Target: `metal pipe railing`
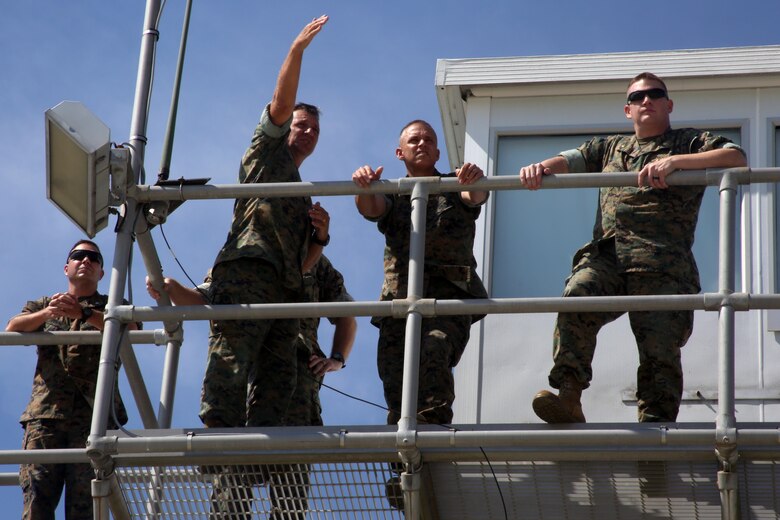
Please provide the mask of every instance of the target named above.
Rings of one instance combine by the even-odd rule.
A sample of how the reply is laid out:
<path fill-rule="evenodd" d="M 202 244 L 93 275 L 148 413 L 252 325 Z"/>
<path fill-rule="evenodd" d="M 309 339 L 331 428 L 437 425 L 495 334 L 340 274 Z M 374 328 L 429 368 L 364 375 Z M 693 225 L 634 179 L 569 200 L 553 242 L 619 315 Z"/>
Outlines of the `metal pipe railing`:
<path fill-rule="evenodd" d="M 128 196 L 134 197 L 138 202 L 228 199 L 262 197 L 335 196 L 368 194 L 410 194 L 421 178 L 404 178 L 392 180 L 381 180 L 366 188 L 359 187 L 350 181 L 244 184 L 157 186 L 137 186 L 129 190 Z M 737 184 L 747 184 L 780 181 L 780 168 L 734 168 L 730 169 L 690 170 L 665 177 L 669 186 L 694 185 L 718 186 L 724 173 L 730 172 Z M 552 174 L 544 177 L 542 189 L 562 189 L 592 187 L 628 187 L 637 185 L 637 174 L 633 172 L 612 172 L 607 175 L 600 173 L 584 173 Z M 430 193 L 470 191 L 525 190 L 518 176 L 514 174 L 486 177 L 471 185 L 460 185 L 456 179 L 422 179 L 428 184 Z"/>
<path fill-rule="evenodd" d="M 51 332 L 0 332 L 0 345 L 47 345 L 70 344 L 100 345 L 102 343 L 103 333 L 99 331 L 53 331 Z M 129 331 L 127 335 L 131 344 L 147 344 L 164 345 L 168 340 L 168 336 L 163 329 L 151 330 Z"/>
<path fill-rule="evenodd" d="M 753 295 L 746 293 L 703 293 L 690 295 L 602 296 L 567 298 L 562 297 L 477 299 L 461 300 L 442 300 L 427 298 L 411 301 L 407 298 L 386 302 L 369 301 L 274 304 L 248 304 L 164 307 L 134 306 L 120 306 L 112 310 L 121 321 L 153 321 L 175 319 L 186 321 L 218 319 L 222 320 L 275 319 L 287 317 L 303 318 L 312 317 L 374 316 L 403 318 L 410 312 L 420 313 L 423 317 L 470 314 L 502 314 L 568 312 L 588 311 L 592 312 L 694 310 L 718 311 L 721 306 L 727 304 L 739 311 L 780 308 L 780 295 Z"/>
<path fill-rule="evenodd" d="M 722 439 L 723 430 L 736 431 L 733 416 L 733 312 L 758 308 L 780 308 L 780 295 L 733 294 L 733 271 L 734 232 L 721 229 L 720 268 L 720 292 L 694 295 L 628 297 L 483 299 L 466 301 L 425 299 L 415 287 L 416 270 L 422 271 L 424 248 L 424 203 L 415 205 L 412 218 L 422 232 L 412 233 L 409 295 L 404 301 L 376 302 L 175 307 L 137 307 L 120 304 L 129 256 L 130 235 L 120 229 L 114 257 L 96 401 L 89 444 L 93 463 L 102 464 L 106 455 L 119 455 L 107 449 L 105 434 L 108 400 L 113 387 L 113 370 L 121 323 L 152 320 L 181 321 L 196 319 L 232 319 L 317 316 L 408 316 L 407 360 L 418 359 L 420 342 L 413 338 L 422 317 L 471 313 L 496 313 L 634 310 L 670 310 L 674 309 L 719 310 L 722 316 L 719 352 L 721 367 L 719 394 L 723 402 L 716 430 L 704 430 L 711 443 L 713 432 Z M 404 179 L 380 182 L 367 189 L 359 188 L 349 181 L 342 182 L 170 187 L 136 186 L 130 188 L 126 219 L 132 221 L 139 209 L 135 204 L 146 201 L 315 195 L 348 195 L 372 193 L 416 193 L 415 197 L 442 192 L 512 189 L 523 189 L 517 176 L 487 178 L 472 186 L 464 186 L 451 179 Z M 394 449 L 414 445 L 405 454 L 419 454 L 419 449 L 443 450 L 453 442 L 452 434 L 431 434 L 419 430 L 416 424 L 416 375 L 413 367 L 405 367 L 402 419 L 398 432 L 387 434 L 378 446 L 375 435 L 370 449 Z M 691 171 L 666 178 L 669 185 L 724 185 L 721 206 L 721 224 L 734 221 L 734 185 L 780 181 L 780 168 L 749 169 L 739 168 L 729 170 Z M 636 173 L 578 174 L 552 175 L 545 178 L 544 189 L 636 185 Z M 559 447 L 576 439 L 580 444 L 598 436 L 581 431 L 567 433 L 545 430 L 537 434 L 525 431 L 475 438 L 479 446 L 516 444 L 521 437 L 527 443 L 541 437 Z M 173 441 L 158 437 L 153 439 L 123 439 L 116 441 L 116 446 L 143 444 L 145 454 L 169 448 Z M 646 447 L 633 432 L 625 434 L 609 429 L 604 431 L 611 441 L 625 446 Z M 138 159 L 142 160 L 143 140 L 140 131 L 134 131 L 134 170 Z M 206 441 L 202 448 L 208 450 L 226 449 L 222 441 Z M 752 436 L 740 433 L 740 446 L 749 446 Z M 244 434 L 230 440 L 232 449 L 236 449 L 236 442 L 248 436 Z M 289 445 L 296 438 L 286 435 L 280 443 Z M 603 448 L 608 444 L 603 438 L 593 446 Z M 32 339 L 26 334 L 17 334 L 20 341 Z M 10 457 L 29 453 L 4 452 Z M 65 452 L 53 452 L 52 456 L 66 457 Z M 202 438 L 185 441 L 200 445 Z M 694 445 L 709 442 L 696 438 Z M 261 449 L 272 449 L 262 441 Z M 731 437 L 725 444 L 736 444 Z"/>

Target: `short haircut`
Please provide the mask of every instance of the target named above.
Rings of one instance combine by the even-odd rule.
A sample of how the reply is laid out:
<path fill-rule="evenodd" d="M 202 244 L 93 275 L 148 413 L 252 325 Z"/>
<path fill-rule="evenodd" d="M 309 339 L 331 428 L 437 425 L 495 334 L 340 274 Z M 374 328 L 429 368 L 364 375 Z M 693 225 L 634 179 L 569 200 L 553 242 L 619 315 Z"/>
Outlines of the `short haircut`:
<path fill-rule="evenodd" d="M 401 130 L 399 134 L 400 137 L 403 134 L 405 130 L 414 125 L 418 124 L 427 126 L 430 129 L 435 133 L 435 131 L 433 128 L 431 124 L 424 120 L 420 119 L 415 119 L 406 124 Z"/>
<path fill-rule="evenodd" d="M 87 244 L 92 246 L 97 252 L 100 252 L 100 249 L 98 245 L 94 242 L 90 240 L 84 239 L 78 241 L 70 248 L 69 253 L 76 249 L 79 245 L 83 244 Z"/>
<path fill-rule="evenodd" d="M 634 84 L 638 82 L 643 80 L 656 82 L 660 84 L 664 90 L 668 92 L 667 87 L 665 83 L 661 78 L 654 74 L 649 72 L 642 72 L 630 80 L 627 88 L 629 88 Z"/>
<path fill-rule="evenodd" d="M 86 244 L 92 246 L 100 256 L 100 264 L 102 269 L 103 263 L 102 254 L 98 245 L 94 241 L 83 239 L 78 241 L 70 248 L 67 259 L 66 263 L 70 261 L 70 256 L 73 252 L 79 245 Z"/>
<path fill-rule="evenodd" d="M 293 107 L 293 112 L 300 110 L 302 110 L 311 115 L 316 117 L 319 121 L 320 115 L 321 117 L 321 112 L 317 106 L 305 103 L 299 102 Z"/>

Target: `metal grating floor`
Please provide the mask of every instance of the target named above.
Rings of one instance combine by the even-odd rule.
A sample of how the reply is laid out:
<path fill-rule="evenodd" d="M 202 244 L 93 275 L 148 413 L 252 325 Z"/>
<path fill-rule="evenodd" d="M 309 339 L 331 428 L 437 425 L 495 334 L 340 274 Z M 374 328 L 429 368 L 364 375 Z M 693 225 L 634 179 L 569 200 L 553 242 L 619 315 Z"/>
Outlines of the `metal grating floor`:
<path fill-rule="evenodd" d="M 461 462 L 429 464 L 440 519 L 490 519 L 557 520 L 602 519 L 629 520 L 670 519 L 721 520 L 721 503 L 716 483 L 717 469 L 716 463 L 668 462 L 492 462 L 495 480 L 487 463 L 479 462 Z M 775 461 L 744 461 L 738 465 L 741 518 L 747 520 L 780 520 L 780 468 Z M 503 503 L 507 510 L 505 517 Z"/>
<path fill-rule="evenodd" d="M 120 467 L 115 471 L 130 517 L 141 519 L 156 518 L 162 520 L 228 519 L 235 520 L 266 518 L 277 520 L 328 519 L 402 519 L 404 514 L 392 508 L 385 497 L 385 483 L 392 475 L 387 463 L 321 463 L 306 465 L 270 465 L 198 467 L 190 466 L 143 467 Z"/>
<path fill-rule="evenodd" d="M 435 505 L 440 520 L 481 519 L 565 520 L 594 519 L 634 520 L 665 519 L 720 520 L 721 504 L 716 484 L 717 470 L 715 463 L 670 461 L 636 462 L 631 461 L 559 462 L 493 461 L 492 469 L 484 462 L 435 462 L 426 464 L 432 487 L 426 490 Z M 186 519 L 248 519 L 252 518 L 287 519 L 403 519 L 403 513 L 391 507 L 385 496 L 385 483 L 393 474 L 386 463 L 321 463 L 307 465 L 223 466 L 206 468 L 183 466 L 117 468 L 117 477 L 131 518 Z M 738 465 L 741 518 L 748 520 L 780 520 L 780 463 L 773 461 L 744 461 Z"/>

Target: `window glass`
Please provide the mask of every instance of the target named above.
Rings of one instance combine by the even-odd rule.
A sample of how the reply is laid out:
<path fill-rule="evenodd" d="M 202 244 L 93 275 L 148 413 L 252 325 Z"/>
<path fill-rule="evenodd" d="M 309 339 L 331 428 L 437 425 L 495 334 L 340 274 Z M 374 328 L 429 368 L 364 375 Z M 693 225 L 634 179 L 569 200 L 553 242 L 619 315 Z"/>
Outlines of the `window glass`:
<path fill-rule="evenodd" d="M 598 202 L 598 188 L 573 188 L 530 192 L 526 190 L 499 191 L 495 193 L 495 218 L 492 260 L 491 297 L 540 297 L 559 296 L 562 292 L 566 277 L 570 274 L 572 257 L 579 248 L 591 240 Z M 521 167 L 555 155 L 563 150 L 575 148 L 594 135 L 569 134 L 565 135 L 519 136 L 500 136 L 498 142 L 496 171 L 501 175 L 516 175 Z M 711 187 L 706 190 L 700 213 L 693 250 L 699 267 L 703 292 L 717 292 L 718 218 L 719 209 L 717 189 Z M 740 143 L 739 130 L 733 129 L 710 130 Z M 741 236 L 738 232 L 737 244 Z"/>
<path fill-rule="evenodd" d="M 780 293 L 780 206 L 780 188 L 780 184 L 775 184 L 775 259 L 775 291 Z M 780 166 L 780 128 L 775 126 L 774 161 L 775 167 Z"/>

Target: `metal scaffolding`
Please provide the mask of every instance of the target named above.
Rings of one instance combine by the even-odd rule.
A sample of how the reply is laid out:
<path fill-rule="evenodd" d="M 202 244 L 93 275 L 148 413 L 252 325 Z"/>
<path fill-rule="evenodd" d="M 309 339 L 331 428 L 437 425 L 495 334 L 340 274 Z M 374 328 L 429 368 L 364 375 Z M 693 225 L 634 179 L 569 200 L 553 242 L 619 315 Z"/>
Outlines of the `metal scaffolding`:
<path fill-rule="evenodd" d="M 734 400 L 734 313 L 754 309 L 780 308 L 780 296 L 734 293 L 736 186 L 780 181 L 780 168 L 692 171 L 667 177 L 668 185 L 716 185 L 720 191 L 719 284 L 717 293 L 678 296 L 484 299 L 463 301 L 427 299 L 422 289 L 427 196 L 441 192 L 523 189 L 517 176 L 490 177 L 466 188 L 453 179 L 411 178 L 380 182 L 365 190 L 349 182 L 310 182 L 277 184 L 140 186 L 145 151 L 147 115 L 160 0 L 147 0 L 129 145 L 132 172 L 122 219 L 118 225 L 103 333 L 1 333 L 0 344 L 102 343 L 91 433 L 84 450 L 0 451 L 2 463 L 59 462 L 91 462 L 97 474 L 92 487 L 96 519 L 119 518 L 238 518 L 271 516 L 275 518 L 518 518 L 558 518 L 603 517 L 604 507 L 621 518 L 708 517 L 716 513 L 727 519 L 778 517 L 780 441 L 776 425 L 737 423 Z M 455 314 L 526 313 L 573 311 L 639 311 L 692 309 L 719 312 L 718 377 L 718 411 L 715 424 L 525 425 L 463 425 L 444 428 L 416 423 L 420 325 L 424 317 Z M 159 307 L 122 305 L 134 237 L 153 283 L 162 280 L 160 261 L 150 232 L 160 204 L 198 199 L 354 195 L 358 193 L 402 193 L 412 197 L 408 298 L 387 302 L 244 305 L 171 306 L 165 295 Z M 184 320 L 314 317 L 389 316 L 407 319 L 401 418 L 397 426 L 321 427 L 221 429 L 170 429 Z M 121 356 L 144 427 L 136 432 L 106 432 L 118 361 Z M 167 344 L 159 408 L 155 414 L 133 351 L 133 343 Z M 636 173 L 551 175 L 544 178 L 544 189 L 636 185 Z M 126 331 L 131 321 L 164 321 L 165 331 Z M 236 509 L 221 516 L 211 510 L 217 497 Z M 717 486 L 717 505 L 699 483 L 707 481 Z M 385 483 L 395 477 L 400 494 Z M 12 476 L 0 475 L 2 484 L 13 480 Z"/>
<path fill-rule="evenodd" d="M 245 490 L 229 499 L 248 508 L 244 513 L 257 516 L 280 508 L 270 494 L 302 488 L 294 476 L 306 475 L 309 501 L 305 509 L 312 518 L 331 518 L 337 511 L 350 511 L 357 517 L 396 518 L 399 512 L 388 504 L 384 482 L 402 467 L 398 480 L 406 518 L 448 518 L 443 499 L 433 504 L 430 497 L 446 497 L 445 482 L 482 475 L 483 486 L 507 487 L 509 498 L 488 492 L 484 499 L 513 506 L 516 485 L 556 472 L 577 471 L 586 475 L 613 467 L 612 500 L 619 502 L 633 496 L 647 505 L 653 492 L 663 494 L 672 474 L 686 482 L 707 477 L 717 486 L 723 519 L 744 517 L 746 483 L 769 471 L 774 483 L 780 454 L 777 427 L 765 423 L 737 425 L 734 406 L 734 313 L 754 309 L 780 308 L 780 296 L 734 293 L 735 203 L 737 185 L 780 180 L 780 169 L 738 169 L 672 174 L 668 184 L 711 184 L 720 189 L 719 288 L 717 293 L 671 296 L 437 300 L 424 297 L 422 286 L 427 198 L 430 194 L 465 189 L 453 179 L 406 179 L 382 182 L 367 190 L 376 193 L 410 193 L 413 200 L 408 298 L 387 302 L 146 307 L 116 304 L 107 307 L 92 431 L 85 450 L 7 451 L 0 453 L 3 462 L 92 462 L 97 476 L 93 486 L 97 518 L 108 518 L 109 504 L 115 518 L 203 518 L 219 488 Z M 719 312 L 718 412 L 715 424 L 626 425 L 553 427 L 542 425 L 495 426 L 473 425 L 445 428 L 416 424 L 420 322 L 424 317 L 467 313 L 521 313 L 575 311 L 670 310 L 675 308 Z M 170 430 L 170 423 L 183 321 L 326 316 L 391 316 L 407 319 L 402 418 L 397 426 L 214 429 Z M 294 195 L 353 195 L 360 189 L 350 182 L 238 186 L 190 186 L 183 190 L 138 185 L 134 207 L 142 212 L 147 201 Z M 119 350 L 146 429 L 131 433 L 105 432 Z M 155 416 L 131 344 L 144 342 L 169 345 L 159 410 Z M 634 185 L 635 173 L 558 175 L 546 177 L 544 188 Z M 0 344 L 98 343 L 99 332 L 0 333 Z M 160 264 L 146 223 L 135 228 L 147 267 Z M 471 189 L 523 189 L 518 178 L 487 178 Z M 115 254 L 111 292 L 125 286 L 127 256 Z M 164 321 L 167 330 L 126 331 L 125 324 L 138 321 Z M 628 464 L 633 469 L 622 487 L 613 480 Z M 542 499 L 539 519 L 557 515 Z M 199 471 L 205 467 L 229 468 L 222 475 Z M 124 251 L 122 229 L 117 236 L 117 253 Z M 301 514 L 301 506 L 292 504 L 285 514 Z M 776 483 L 769 489 L 777 500 L 780 489 Z M 336 487 L 328 478 L 336 474 L 342 479 Z M 488 517 L 502 518 L 498 509 Z M 284 485 L 279 474 L 291 481 Z"/>

